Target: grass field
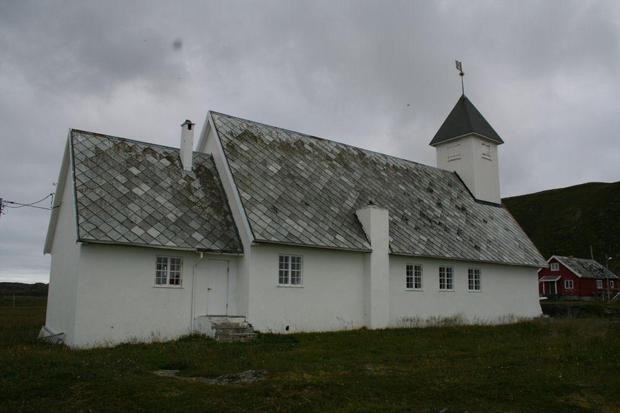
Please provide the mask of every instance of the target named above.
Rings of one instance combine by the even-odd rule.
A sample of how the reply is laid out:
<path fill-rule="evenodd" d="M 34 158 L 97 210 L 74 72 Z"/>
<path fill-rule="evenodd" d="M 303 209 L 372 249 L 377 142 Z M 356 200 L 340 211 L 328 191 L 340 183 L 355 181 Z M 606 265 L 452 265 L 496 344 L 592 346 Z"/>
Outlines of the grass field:
<path fill-rule="evenodd" d="M 26 411 L 185 411 L 314 411 L 529 412 L 620 412 L 620 323 L 604 319 L 546 320 L 502 326 L 464 326 L 376 331 L 361 330 L 335 333 L 286 335 L 261 335 L 255 342 L 240 344 L 219 344 L 205 338 L 189 337 L 173 342 L 147 345 L 124 345 L 108 349 L 73 351 L 63 347 L 36 342 L 35 337 L 44 320 L 44 300 L 21 298 L 13 309 L 10 299 L 0 300 L 0 410 L 13 412 Z M 154 375 L 156 369 L 180 369 L 183 375 L 211 377 L 251 369 L 263 369 L 268 372 L 265 381 L 242 385 L 213 385 L 186 382 Z"/>

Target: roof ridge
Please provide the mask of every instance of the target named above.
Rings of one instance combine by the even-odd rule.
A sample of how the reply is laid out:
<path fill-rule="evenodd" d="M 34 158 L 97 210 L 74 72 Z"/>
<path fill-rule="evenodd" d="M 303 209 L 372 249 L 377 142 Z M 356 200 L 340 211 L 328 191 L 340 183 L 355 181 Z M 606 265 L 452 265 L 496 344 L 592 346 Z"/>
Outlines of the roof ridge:
<path fill-rule="evenodd" d="M 555 257 L 560 258 L 574 259 L 578 260 L 587 261 L 592 261 L 597 263 L 599 262 L 591 258 L 584 258 L 572 256 L 554 255 Z"/>
<path fill-rule="evenodd" d="M 408 159 L 360 147 L 332 139 L 324 138 L 306 133 L 293 130 L 245 118 L 216 111 L 210 110 L 209 112 L 216 114 L 249 122 L 267 127 L 281 130 L 286 132 L 290 132 L 301 135 L 311 139 L 316 139 L 359 150 L 372 154 L 380 155 L 385 157 L 402 161 L 423 167 L 435 170 L 448 174 L 452 174 L 452 172 L 430 165 L 425 164 Z"/>
<path fill-rule="evenodd" d="M 144 141 L 136 139 L 123 137 L 112 135 L 96 132 L 83 130 L 79 129 L 71 128 L 70 130 L 73 137 L 73 132 L 85 133 L 96 136 L 101 138 L 112 139 L 128 142 L 136 144 L 140 144 L 174 150 L 180 151 L 180 147 L 177 147 Z M 203 152 L 192 150 L 193 154 L 201 154 L 210 155 Z"/>

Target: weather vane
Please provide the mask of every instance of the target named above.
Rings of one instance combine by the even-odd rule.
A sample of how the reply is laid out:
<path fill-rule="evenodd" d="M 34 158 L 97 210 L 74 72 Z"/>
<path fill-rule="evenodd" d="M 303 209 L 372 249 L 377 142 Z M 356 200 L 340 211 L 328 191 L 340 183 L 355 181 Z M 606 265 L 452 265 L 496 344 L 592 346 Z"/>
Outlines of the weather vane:
<path fill-rule="evenodd" d="M 459 75 L 461 78 L 462 92 L 463 97 L 464 95 L 464 82 L 463 77 L 464 79 L 464 73 L 462 69 L 462 62 L 457 60 L 455 60 L 456 69 L 459 71 Z"/>

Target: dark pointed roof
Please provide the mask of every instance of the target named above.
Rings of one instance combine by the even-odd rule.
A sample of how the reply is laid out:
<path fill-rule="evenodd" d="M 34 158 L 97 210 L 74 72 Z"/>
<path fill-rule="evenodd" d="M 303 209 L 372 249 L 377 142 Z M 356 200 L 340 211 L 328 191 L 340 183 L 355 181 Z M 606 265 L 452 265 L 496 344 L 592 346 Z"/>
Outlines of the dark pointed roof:
<path fill-rule="evenodd" d="M 459 99 L 454 107 L 443 123 L 430 143 L 431 147 L 439 144 L 467 134 L 474 133 L 479 135 L 497 144 L 504 143 L 502 139 L 466 96 L 462 95 Z"/>

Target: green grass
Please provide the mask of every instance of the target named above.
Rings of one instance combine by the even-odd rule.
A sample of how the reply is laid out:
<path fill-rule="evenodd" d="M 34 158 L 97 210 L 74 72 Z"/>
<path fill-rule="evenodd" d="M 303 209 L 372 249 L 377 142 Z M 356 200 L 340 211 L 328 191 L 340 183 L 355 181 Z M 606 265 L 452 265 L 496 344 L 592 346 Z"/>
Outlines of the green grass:
<path fill-rule="evenodd" d="M 44 320 L 44 301 L 21 301 L 14 309 L 8 300 L 0 300 L 0 411 L 205 411 L 209 412 L 232 411 L 408 411 L 437 412 L 445 408 L 450 412 L 541 412 L 620 411 L 620 324 L 603 319 L 536 321 L 503 326 L 464 326 L 374 331 L 362 330 L 325 334 L 262 335 L 253 343 L 222 344 L 200 337 L 188 337 L 173 342 L 145 345 L 135 344 L 106 349 L 74 351 L 64 347 L 37 342 L 34 338 Z M 268 373 L 265 381 L 246 385 L 208 385 L 155 376 L 152 371 L 166 368 L 181 369 L 183 375 L 213 376 L 250 369 L 265 369 Z"/>

